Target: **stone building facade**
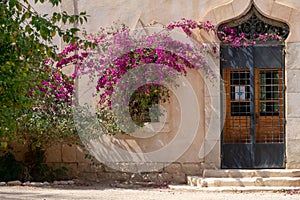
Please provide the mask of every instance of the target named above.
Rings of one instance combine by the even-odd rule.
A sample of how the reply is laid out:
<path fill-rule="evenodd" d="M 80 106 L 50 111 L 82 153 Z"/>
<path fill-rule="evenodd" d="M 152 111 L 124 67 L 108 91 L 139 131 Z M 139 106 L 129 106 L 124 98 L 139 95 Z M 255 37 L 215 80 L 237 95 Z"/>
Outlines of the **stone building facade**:
<path fill-rule="evenodd" d="M 201 175 L 203 169 L 238 168 L 246 167 L 242 165 L 225 166 L 223 158 L 229 155 L 234 156 L 231 150 L 224 152 L 224 139 L 222 121 L 222 105 L 222 87 L 226 88 L 225 84 L 215 83 L 211 86 L 201 74 L 191 70 L 188 74 L 185 81 L 190 84 L 193 92 L 191 94 L 183 88 L 179 88 L 177 94 L 167 106 L 168 114 L 166 122 L 160 132 L 146 138 L 130 136 L 117 136 L 126 150 L 142 153 L 148 153 L 164 147 L 173 141 L 178 136 L 182 139 L 168 151 L 169 157 L 180 152 L 178 159 L 172 161 L 171 165 L 160 158 L 149 164 L 158 163 L 163 167 L 150 173 L 126 173 L 100 163 L 92 164 L 90 160 L 84 158 L 86 151 L 77 146 L 57 145 L 47 150 L 47 162 L 54 167 L 64 165 L 68 167 L 71 175 L 99 181 L 116 179 L 117 180 L 139 180 L 143 178 L 156 181 L 169 180 L 177 182 L 185 182 L 186 175 Z M 271 21 L 278 21 L 288 25 L 289 33 L 284 43 L 283 52 L 285 52 L 280 74 L 281 85 L 280 104 L 282 114 L 280 118 L 283 124 L 280 130 L 282 133 L 280 142 L 266 140 L 261 143 L 281 143 L 283 148 L 279 155 L 271 155 L 282 158 L 281 165 L 265 165 L 264 168 L 273 168 L 300 169 L 300 111 L 299 107 L 300 95 L 300 84 L 297 78 L 300 74 L 300 67 L 299 63 L 300 57 L 300 2 L 296 0 L 180 0 L 173 1 L 169 0 L 142 1 L 136 0 L 105 0 L 101 1 L 93 0 L 86 1 L 82 0 L 63 0 L 61 8 L 72 13 L 84 10 L 90 15 L 89 21 L 82 26 L 89 32 L 97 32 L 100 26 L 104 27 L 109 26 L 116 20 L 126 24 L 131 28 L 140 28 L 154 20 L 162 24 L 167 24 L 173 21 L 183 18 L 205 21 L 209 20 L 217 26 L 226 22 L 230 23 L 243 17 L 254 7 L 261 15 Z M 249 159 L 253 159 L 253 155 L 264 157 L 263 150 L 257 154 L 253 148 L 256 143 L 253 134 L 258 138 L 259 131 L 251 121 L 248 125 L 242 124 L 235 125 L 246 129 L 230 129 L 234 132 L 242 131 L 249 134 L 250 142 L 244 142 L 250 145 L 250 149 L 246 148 L 249 155 Z M 221 49 L 222 44 L 219 38 L 200 33 L 196 38 L 203 43 L 215 42 Z M 222 62 L 220 58 L 210 58 L 211 63 L 215 68 L 220 75 L 222 71 Z M 189 116 L 199 116 L 196 133 L 193 129 L 193 124 L 189 125 Z M 273 113 L 269 127 L 270 136 L 279 124 L 275 120 Z M 248 118 L 237 117 L 237 122 L 243 120 L 254 120 L 255 115 L 250 113 Z M 188 134 L 197 133 L 191 136 L 192 140 L 187 141 Z M 43 11 L 49 11 L 49 8 L 39 7 Z M 128 163 L 131 159 L 124 158 L 124 163 Z M 243 142 L 231 143 L 238 146 Z M 190 95 L 194 95 L 195 102 L 191 99 Z M 184 113 L 185 109 L 193 113 Z M 183 122 L 187 124 L 181 128 Z M 253 169 L 260 165 L 253 165 Z M 260 70 L 257 74 L 263 74 Z M 259 99 L 256 103 L 260 105 Z M 228 111 L 228 115 L 233 113 Z M 259 119 L 263 119 L 262 114 Z"/>

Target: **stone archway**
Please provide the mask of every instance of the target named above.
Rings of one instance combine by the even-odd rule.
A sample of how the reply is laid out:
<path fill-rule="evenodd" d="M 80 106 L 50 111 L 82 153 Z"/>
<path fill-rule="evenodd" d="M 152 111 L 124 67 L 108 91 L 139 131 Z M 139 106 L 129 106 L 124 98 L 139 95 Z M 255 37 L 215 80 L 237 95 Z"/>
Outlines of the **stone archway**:
<path fill-rule="evenodd" d="M 285 83 L 287 89 L 285 93 L 287 98 L 285 100 L 287 107 L 285 111 L 286 117 L 286 154 L 286 168 L 300 168 L 300 159 L 299 161 L 300 153 L 299 148 L 295 149 L 296 144 L 300 142 L 300 137 L 296 130 L 296 124 L 300 124 L 300 110 L 299 112 L 294 109 L 293 102 L 295 103 L 295 100 L 300 98 L 300 89 L 292 87 L 295 83 L 290 77 L 297 75 L 300 69 L 299 64 L 295 60 L 300 58 L 300 51 L 295 49 L 300 48 L 298 43 L 300 39 L 300 23 L 296 21 L 300 15 L 298 9 L 289 5 L 285 5 L 283 0 L 282 1 L 260 0 L 234 0 L 219 6 L 207 12 L 205 16 L 200 20 L 203 21 L 209 20 L 218 25 L 229 20 L 236 19 L 248 12 L 252 5 L 254 5 L 260 13 L 269 18 L 287 23 L 290 27 L 290 33 L 286 41 L 286 49 L 287 53 L 285 61 L 285 76 L 287 81 Z M 221 148 L 220 150 L 221 143 L 220 138 L 211 138 L 211 141 L 205 141 L 208 145 L 213 141 L 218 141 L 213 149 L 214 154 L 208 154 L 205 159 L 206 166 L 209 168 L 219 168 L 221 165 Z M 205 42 L 221 42 L 216 38 L 212 38 L 204 33 L 201 32 L 201 40 Z M 220 66 L 220 60 L 216 59 L 214 61 L 217 66 Z M 214 94 L 216 98 L 221 96 L 217 94 Z M 221 128 L 219 130 L 221 133 Z"/>
<path fill-rule="evenodd" d="M 222 162 L 222 168 L 285 168 L 285 81 L 284 44 L 274 39 L 267 42 L 257 42 L 257 44 L 246 47 L 235 48 L 225 43 L 221 43 L 221 73 L 223 81 L 224 89 L 222 93 L 222 107 L 225 112 L 221 118 L 224 123 L 222 130 L 221 152 Z M 288 25 L 279 21 L 272 20 L 262 15 L 253 5 L 249 11 L 240 18 L 219 25 L 218 30 L 223 32 L 230 27 L 237 35 L 244 34 L 247 39 L 254 39 L 264 34 L 273 33 L 285 40 L 289 34 L 289 29 Z M 224 40 L 224 36 L 219 35 L 220 41 Z"/>

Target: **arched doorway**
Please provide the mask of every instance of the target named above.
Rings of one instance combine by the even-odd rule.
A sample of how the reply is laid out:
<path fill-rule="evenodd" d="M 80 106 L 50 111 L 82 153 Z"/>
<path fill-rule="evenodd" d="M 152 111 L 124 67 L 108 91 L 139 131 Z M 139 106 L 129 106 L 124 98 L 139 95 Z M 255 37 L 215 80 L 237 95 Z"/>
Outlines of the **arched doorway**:
<path fill-rule="evenodd" d="M 241 47 L 235 48 L 225 44 L 221 44 L 221 74 L 223 79 L 224 89 L 221 102 L 222 101 L 224 126 L 222 132 L 221 145 L 221 168 L 285 168 L 285 85 L 284 46 L 281 42 L 269 40 L 271 41 L 259 43 L 246 47 Z M 253 5 L 248 13 L 239 19 L 226 23 L 221 24 L 218 28 L 220 32 L 226 27 L 234 29 L 237 34 L 244 32 L 248 39 L 252 39 L 261 34 L 270 33 L 274 33 L 280 36 L 285 40 L 289 32 L 289 28 L 285 23 L 268 19 L 258 12 Z"/>

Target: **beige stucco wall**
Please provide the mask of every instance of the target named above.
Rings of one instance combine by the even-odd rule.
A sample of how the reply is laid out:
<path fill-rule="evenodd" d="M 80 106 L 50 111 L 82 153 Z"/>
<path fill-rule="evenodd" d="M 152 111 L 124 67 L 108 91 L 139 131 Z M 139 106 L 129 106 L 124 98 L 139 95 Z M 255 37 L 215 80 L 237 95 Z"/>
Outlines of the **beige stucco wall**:
<path fill-rule="evenodd" d="M 300 100 L 300 86 L 298 79 L 300 75 L 300 46 L 299 42 L 300 38 L 300 1 L 296 0 L 192 0 L 188 1 L 184 0 L 90 0 L 63 0 L 61 9 L 71 12 L 85 10 L 90 15 L 88 23 L 80 26 L 90 32 L 97 32 L 100 26 L 104 27 L 109 26 L 115 21 L 119 21 L 126 24 L 131 28 L 137 28 L 142 26 L 142 22 L 146 25 L 155 20 L 163 24 L 167 24 L 182 17 L 205 21 L 209 20 L 217 25 L 223 22 L 240 16 L 247 11 L 252 2 L 256 5 L 257 9 L 266 16 L 274 19 L 286 22 L 290 27 L 290 34 L 286 42 L 286 117 L 287 121 L 286 126 L 286 142 L 287 168 L 300 168 L 300 108 L 299 104 Z M 191 71 L 187 77 L 195 91 L 199 104 L 199 112 L 202 117 L 199 123 L 198 133 L 190 148 L 175 162 L 182 163 L 199 163 L 201 167 L 214 168 L 220 168 L 220 134 L 221 130 L 218 124 L 212 127 L 210 125 L 212 121 L 216 122 L 220 120 L 218 112 L 221 108 L 211 105 L 220 105 L 220 94 L 218 86 L 220 84 L 216 82 L 213 90 L 208 90 L 208 85 L 203 84 L 203 78 L 197 73 Z M 180 123 L 180 112 L 176 100 L 172 100 L 168 108 L 169 112 L 168 119 L 168 123 L 166 131 L 162 132 L 147 140 L 129 137 L 123 138 L 130 148 L 135 148 L 139 151 L 148 151 L 162 147 L 169 142 L 173 138 Z M 204 42 L 218 42 L 217 38 L 206 35 L 202 33 L 202 37 L 198 39 Z M 212 65 L 219 66 L 219 59 L 211 59 Z M 210 135 L 206 135 L 208 130 L 212 130 Z M 188 102 L 190 97 L 185 97 Z M 210 114 L 215 111 L 215 115 Z"/>
<path fill-rule="evenodd" d="M 208 10 L 213 8 L 219 3 L 224 3 L 227 1 L 201 1 L 197 0 L 191 1 L 187 4 L 186 1 L 167 1 L 169 0 L 145 1 L 132 0 L 130 1 L 89 1 L 88 5 L 85 1 L 63 1 L 62 9 L 73 12 L 75 4 L 75 9 L 80 11 L 85 10 L 90 15 L 89 22 L 80 27 L 90 32 L 96 32 L 101 27 L 109 26 L 116 21 L 127 24 L 132 29 L 142 27 L 142 23 L 146 25 L 155 20 L 162 24 L 167 24 L 173 21 L 183 18 L 199 19 Z M 197 98 L 200 117 L 199 125 L 196 136 L 193 141 L 185 141 L 184 134 L 191 134 L 186 124 L 187 128 L 183 134 L 182 141 L 178 143 L 177 148 L 169 152 L 171 154 L 176 153 L 185 147 L 187 143 L 192 143 L 189 147 L 187 151 L 183 151 L 179 159 L 174 161 L 182 163 L 204 163 L 204 159 L 205 151 L 212 150 L 211 143 L 206 148 L 204 144 L 205 136 L 205 127 L 204 90 L 203 77 L 197 72 L 191 70 L 186 78 L 192 86 Z M 122 136 L 122 146 L 128 149 L 133 149 L 137 152 L 142 152 L 146 153 L 161 148 L 171 142 L 178 133 L 182 115 L 180 105 L 177 98 L 174 97 L 171 101 L 167 108 L 168 112 L 167 127 L 164 131 L 146 139 L 132 136 Z M 189 102 L 189 98 L 182 91 L 180 95 L 185 97 L 185 101 Z M 197 107 L 191 104 L 190 107 Z M 214 152 L 215 157 L 218 151 Z M 209 106 L 208 102 L 205 107 Z M 213 139 L 217 142 L 215 138 Z"/>

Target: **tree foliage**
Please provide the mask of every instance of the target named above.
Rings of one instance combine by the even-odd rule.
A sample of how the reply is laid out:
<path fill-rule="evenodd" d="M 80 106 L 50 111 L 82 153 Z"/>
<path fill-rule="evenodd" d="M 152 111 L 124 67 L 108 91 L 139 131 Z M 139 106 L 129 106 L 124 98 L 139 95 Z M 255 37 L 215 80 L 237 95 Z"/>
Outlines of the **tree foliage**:
<path fill-rule="evenodd" d="M 54 12 L 51 14 L 43 14 L 39 13 L 33 8 L 35 3 L 44 3 L 46 0 L 34 0 L 34 2 L 26 0 L 2 0 L 0 3 L 0 95 L 0 137 L 11 139 L 22 133 L 24 137 L 19 137 L 19 139 L 25 139 L 32 136 L 24 134 L 26 126 L 33 117 L 34 111 L 37 104 L 45 103 L 39 94 L 34 91 L 39 84 L 40 86 L 42 80 L 48 79 L 51 75 L 51 69 L 43 64 L 46 59 L 59 57 L 56 55 L 57 46 L 53 44 L 54 37 L 60 37 L 65 43 L 79 43 L 84 42 L 77 36 L 78 28 L 74 28 L 73 24 L 81 24 L 88 20 L 85 12 L 78 14 L 69 14 L 65 11 L 61 12 Z M 43 116 L 37 116 L 40 120 L 39 124 L 35 124 L 36 130 L 30 130 L 36 134 L 43 132 L 47 132 L 47 127 L 55 129 L 55 124 L 44 124 L 48 120 L 43 120 Z M 48 2 L 54 7 L 58 7 L 62 0 L 49 0 Z M 62 24 L 71 27 L 66 29 L 60 28 Z M 38 132 L 39 126 L 43 128 Z"/>

